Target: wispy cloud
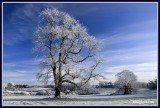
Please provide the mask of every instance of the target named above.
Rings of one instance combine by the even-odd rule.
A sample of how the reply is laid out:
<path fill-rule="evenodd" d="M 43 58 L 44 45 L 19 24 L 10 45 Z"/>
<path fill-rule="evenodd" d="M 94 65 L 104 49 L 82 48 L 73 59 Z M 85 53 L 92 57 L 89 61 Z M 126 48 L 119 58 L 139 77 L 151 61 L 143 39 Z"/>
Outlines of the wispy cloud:
<path fill-rule="evenodd" d="M 35 73 L 31 73 L 31 71 L 29 75 L 27 71 L 27 73 L 22 73 L 15 71 L 10 71 L 8 72 L 4 72 L 3 75 L 3 80 L 5 83 L 14 82 L 16 84 L 31 84 L 29 85 L 39 84 L 38 79 L 37 81 Z"/>
<path fill-rule="evenodd" d="M 157 31 L 156 26 L 157 28 L 156 22 L 157 24 L 156 20 L 149 20 L 151 21 L 146 21 L 132 24 L 128 25 L 118 28 L 117 28 L 114 30 L 108 33 L 103 33 L 98 36 L 101 37 L 102 37 L 104 42 L 105 42 L 106 47 L 111 45 L 118 44 L 126 43 L 127 45 L 127 42 L 131 42 L 134 43 L 132 42 L 138 43 L 140 40 L 142 44 L 145 44 L 145 40 L 147 40 L 149 39 L 151 41 L 158 42 L 156 41 L 157 37 Z M 146 41 L 148 42 L 150 41 Z"/>
<path fill-rule="evenodd" d="M 38 80 L 36 78 L 36 74 L 38 73 L 39 69 L 33 68 L 32 69 L 28 68 L 26 69 L 25 67 L 23 70 L 23 67 L 20 71 L 20 68 L 16 68 L 12 69 L 8 69 L 4 70 L 3 75 L 3 80 L 5 83 L 14 82 L 16 84 L 28 84 L 32 85 L 36 84 L 40 84 Z"/>
<path fill-rule="evenodd" d="M 7 59 L 9 57 L 14 57 L 24 55 L 31 53 L 29 52 L 11 52 L 13 53 L 2 52 L 4 53 L 3 56 L 3 57 Z M 8 50 L 7 49 L 7 51 L 8 51 Z"/>
<path fill-rule="evenodd" d="M 75 17 L 79 17 L 90 14 L 90 13 L 94 13 L 96 10 L 96 12 L 103 11 L 104 7 L 97 7 L 97 5 L 91 4 L 93 5 L 83 4 L 67 4 L 67 5 L 62 3 L 56 4 L 53 3 L 49 4 L 46 3 L 42 4 L 33 4 L 27 3 L 29 4 L 16 4 L 21 8 L 15 8 L 17 9 L 13 10 L 10 16 L 9 20 L 5 20 L 4 18 L 4 24 L 6 29 L 4 29 L 4 44 L 10 46 L 15 44 L 16 43 L 20 43 L 18 42 L 24 41 L 28 39 L 31 39 L 34 31 L 37 25 L 38 21 L 39 12 L 46 8 L 57 8 L 60 10 L 67 12 L 73 16 Z M 6 5 L 3 6 L 7 6 L 7 3 Z M 6 12 L 4 15 L 7 14 Z M 9 27 L 8 25 L 9 23 Z M 77 8 L 78 7 L 80 8 Z"/>
<path fill-rule="evenodd" d="M 4 44 L 9 46 L 13 45 L 22 41 L 26 41 L 28 39 L 32 39 L 33 33 L 37 25 L 38 21 L 39 12 L 43 9 L 48 7 L 49 8 L 57 7 L 59 8 L 63 8 L 63 4 L 56 5 L 54 4 L 17 4 L 18 7 L 18 5 L 22 8 L 17 8 L 13 11 L 12 12 L 8 21 L 7 22 L 4 18 L 4 23 L 5 27 L 4 32 Z M 7 3 L 6 5 L 3 6 L 7 6 Z M 6 12 L 4 15 L 7 14 Z"/>
<path fill-rule="evenodd" d="M 153 62 L 152 63 L 148 62 L 150 63 L 140 63 L 134 64 L 124 65 L 114 66 L 106 67 L 106 71 L 105 69 L 106 72 L 111 72 L 116 73 L 121 71 L 127 69 L 131 70 L 135 72 L 143 72 L 141 73 L 150 72 L 156 72 L 157 70 L 157 64 Z"/>
<path fill-rule="evenodd" d="M 113 52 L 108 52 L 108 54 L 104 55 L 105 57 L 106 62 L 111 65 L 113 62 L 114 64 L 115 65 L 120 63 L 123 64 L 129 64 L 127 63 L 132 64 L 144 62 L 154 62 L 152 61 L 156 62 L 157 60 L 157 51 L 151 50 L 152 51 L 147 51 L 137 52 L 125 50 L 126 51 L 122 50 L 121 51 Z"/>
<path fill-rule="evenodd" d="M 157 58 L 158 60 L 157 44 L 156 21 L 152 20 L 148 21 L 147 21 L 139 23 L 127 25 L 116 29 L 107 34 L 105 35 L 110 35 L 104 39 L 105 46 L 104 44 L 104 50 L 100 52 L 99 53 L 104 56 L 105 61 L 100 67 L 99 72 L 104 74 L 108 79 L 108 80 L 115 81 L 115 74 L 122 71 L 127 69 L 132 71 L 137 75 L 139 80 L 142 81 L 147 81 L 153 79 L 157 76 L 158 70 L 157 71 L 158 64 L 157 66 L 158 63 Z M 104 33 L 102 37 L 105 37 Z M 145 74 L 145 75 L 142 74 L 146 73 Z"/>
<path fill-rule="evenodd" d="M 33 66 L 38 65 L 39 61 L 38 63 L 38 60 L 34 59 L 29 59 L 31 60 L 26 60 L 13 62 L 6 62 L 2 65 L 4 65 L 4 67 L 9 67 L 22 66 L 22 67 L 29 66 L 33 65 L 31 66 L 35 65 Z"/>

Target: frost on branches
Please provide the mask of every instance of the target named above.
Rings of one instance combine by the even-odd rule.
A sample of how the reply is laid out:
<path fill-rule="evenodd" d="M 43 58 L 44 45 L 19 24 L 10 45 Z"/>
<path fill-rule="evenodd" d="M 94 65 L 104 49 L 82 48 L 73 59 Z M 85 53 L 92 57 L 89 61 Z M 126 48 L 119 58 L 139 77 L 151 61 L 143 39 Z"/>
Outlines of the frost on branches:
<path fill-rule="evenodd" d="M 92 36 L 87 33 L 87 29 L 76 20 L 68 14 L 64 12 L 60 11 L 56 9 L 45 9 L 39 14 L 40 20 L 38 27 L 34 34 L 34 40 L 35 46 L 34 50 L 37 51 L 41 52 L 41 54 L 45 55 L 43 60 L 42 60 L 40 64 L 42 69 L 41 72 L 38 73 L 37 77 L 47 84 L 50 78 L 54 79 L 55 91 L 55 98 L 59 98 L 62 87 L 62 84 L 68 83 L 73 85 L 76 87 L 74 88 L 82 86 L 88 82 L 91 78 L 95 78 L 100 75 L 93 72 L 96 68 L 101 62 L 101 58 L 95 56 L 95 52 L 96 50 L 100 50 L 101 46 L 101 41 Z M 88 60 L 93 62 L 88 66 L 86 66 Z"/>
<path fill-rule="evenodd" d="M 115 83 L 115 85 L 119 88 L 120 92 L 123 92 L 123 94 L 131 94 L 134 88 L 137 81 L 137 76 L 132 72 L 128 70 L 123 70 L 123 71 L 117 74 L 116 75 L 117 79 Z"/>

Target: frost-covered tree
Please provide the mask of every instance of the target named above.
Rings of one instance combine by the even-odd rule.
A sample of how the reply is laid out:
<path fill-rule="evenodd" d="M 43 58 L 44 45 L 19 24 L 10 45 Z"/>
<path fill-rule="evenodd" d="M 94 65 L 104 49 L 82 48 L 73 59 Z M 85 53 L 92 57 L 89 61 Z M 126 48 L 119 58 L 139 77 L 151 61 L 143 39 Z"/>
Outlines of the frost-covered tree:
<path fill-rule="evenodd" d="M 101 43 L 101 41 L 92 36 L 87 33 L 87 29 L 71 16 L 68 14 L 64 12 L 60 11 L 56 9 L 45 9 L 39 14 L 40 20 L 38 27 L 34 34 L 35 51 L 38 51 L 42 52 L 38 54 L 44 55 L 43 59 L 40 64 L 42 69 L 41 70 L 38 74 L 38 79 L 40 79 L 46 83 L 47 84 L 48 83 L 50 78 L 54 79 L 55 91 L 55 98 L 59 98 L 62 86 L 63 83 L 67 83 L 72 84 L 76 87 L 82 86 L 86 83 L 92 78 L 94 78 L 101 75 L 93 73 L 96 68 L 101 62 L 101 59 L 95 55 L 95 51 L 100 49 Z M 86 61 L 91 61 L 87 63 Z M 89 63 L 91 65 L 86 65 Z"/>
<path fill-rule="evenodd" d="M 157 88 L 157 79 L 153 80 L 155 81 L 149 81 L 148 84 L 148 88 L 151 90 L 156 90 Z"/>
<path fill-rule="evenodd" d="M 10 90 L 15 90 L 15 86 L 13 82 L 11 82 L 7 84 L 7 89 Z"/>
<path fill-rule="evenodd" d="M 132 72 L 128 70 L 123 70 L 123 71 L 117 74 L 116 75 L 117 79 L 115 83 L 115 84 L 119 89 L 121 91 L 125 94 L 131 94 L 134 87 L 137 81 L 137 76 Z"/>
<path fill-rule="evenodd" d="M 6 91 L 6 85 L 7 84 L 3 83 L 3 91 Z"/>

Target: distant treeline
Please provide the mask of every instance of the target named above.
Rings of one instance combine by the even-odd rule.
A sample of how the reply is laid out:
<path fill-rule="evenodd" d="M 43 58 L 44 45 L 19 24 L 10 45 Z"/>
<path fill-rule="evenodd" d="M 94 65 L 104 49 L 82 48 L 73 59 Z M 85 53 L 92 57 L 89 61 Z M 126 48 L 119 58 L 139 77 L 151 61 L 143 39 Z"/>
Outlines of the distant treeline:
<path fill-rule="evenodd" d="M 37 87 L 48 88 L 53 88 L 56 86 L 52 85 L 34 85 L 30 86 L 32 85 L 22 84 L 16 84 L 14 85 L 10 83 L 9 82 L 6 88 L 9 88 L 7 89 L 15 87 L 16 88 L 29 88 L 36 87 L 39 88 Z M 155 80 L 147 82 L 137 82 L 136 87 L 137 88 L 148 88 L 152 90 L 158 89 L 157 88 L 157 79 L 155 79 Z M 113 88 L 117 87 L 113 84 L 115 83 L 104 81 L 100 81 L 99 84 L 98 84 L 94 86 L 90 85 L 91 86 L 97 88 Z M 69 89 L 73 89 L 74 88 L 73 85 L 63 85 L 64 90 Z"/>
<path fill-rule="evenodd" d="M 54 85 L 32 85 L 32 86 L 25 84 L 18 84 L 14 85 L 14 87 L 19 88 L 28 88 L 37 87 L 50 88 L 54 88 Z"/>
<path fill-rule="evenodd" d="M 114 88 L 115 87 L 114 84 L 115 83 L 103 81 L 100 81 L 98 85 L 96 85 L 96 88 Z"/>

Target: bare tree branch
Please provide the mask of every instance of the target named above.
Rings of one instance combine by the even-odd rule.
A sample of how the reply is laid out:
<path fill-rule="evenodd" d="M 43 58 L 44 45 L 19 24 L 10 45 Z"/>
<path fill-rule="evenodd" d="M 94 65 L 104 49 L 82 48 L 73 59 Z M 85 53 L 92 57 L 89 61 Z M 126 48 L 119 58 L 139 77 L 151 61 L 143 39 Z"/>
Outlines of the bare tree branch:
<path fill-rule="evenodd" d="M 70 83 L 76 86 L 77 87 L 79 87 L 77 84 L 69 80 L 62 80 L 62 83 L 67 82 L 65 83 Z"/>

